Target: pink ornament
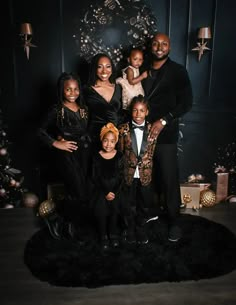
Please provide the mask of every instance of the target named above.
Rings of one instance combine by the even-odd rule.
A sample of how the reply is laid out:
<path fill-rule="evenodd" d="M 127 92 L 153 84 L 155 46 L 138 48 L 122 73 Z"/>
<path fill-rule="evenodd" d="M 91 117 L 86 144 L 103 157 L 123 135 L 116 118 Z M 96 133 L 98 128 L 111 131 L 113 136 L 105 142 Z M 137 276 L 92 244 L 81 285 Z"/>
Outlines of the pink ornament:
<path fill-rule="evenodd" d="M 23 204 L 25 207 L 32 208 L 36 207 L 38 205 L 39 199 L 34 193 L 26 193 L 23 198 Z"/>
<path fill-rule="evenodd" d="M 15 186 L 16 184 L 16 180 L 12 179 L 10 181 L 10 186 Z"/>
<path fill-rule="evenodd" d="M 7 154 L 7 149 L 5 148 L 1 148 L 0 151 L 0 155 L 4 156 L 5 155 Z"/>
<path fill-rule="evenodd" d="M 0 195 L 3 196 L 6 194 L 6 190 L 2 188 L 1 190 L 0 188 Z"/>

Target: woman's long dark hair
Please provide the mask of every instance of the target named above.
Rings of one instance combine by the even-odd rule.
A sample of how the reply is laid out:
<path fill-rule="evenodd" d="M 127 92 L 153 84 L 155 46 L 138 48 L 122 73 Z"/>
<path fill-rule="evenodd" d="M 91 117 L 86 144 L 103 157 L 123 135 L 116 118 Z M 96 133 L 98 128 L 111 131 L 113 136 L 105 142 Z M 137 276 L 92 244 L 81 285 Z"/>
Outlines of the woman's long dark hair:
<path fill-rule="evenodd" d="M 115 83 L 116 74 L 115 67 L 115 66 L 112 60 L 107 54 L 103 53 L 97 53 L 92 59 L 90 63 L 89 76 L 88 84 L 91 86 L 93 86 L 95 85 L 98 78 L 97 73 L 98 62 L 100 59 L 100 58 L 104 57 L 108 58 L 111 64 L 112 68 L 112 73 L 109 79 L 109 80 L 111 83 Z"/>

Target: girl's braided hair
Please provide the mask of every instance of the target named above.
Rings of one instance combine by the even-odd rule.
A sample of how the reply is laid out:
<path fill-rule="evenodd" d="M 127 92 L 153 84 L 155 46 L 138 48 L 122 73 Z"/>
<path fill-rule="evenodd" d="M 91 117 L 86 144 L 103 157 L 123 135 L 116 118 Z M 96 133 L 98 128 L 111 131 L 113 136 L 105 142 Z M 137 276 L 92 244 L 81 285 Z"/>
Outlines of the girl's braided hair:
<path fill-rule="evenodd" d="M 82 92 L 82 87 L 81 82 L 79 77 L 76 73 L 70 72 L 71 73 L 63 72 L 58 79 L 57 84 L 57 88 L 58 102 L 56 106 L 57 110 L 57 121 L 58 125 L 63 126 L 63 121 L 65 120 L 63 104 L 64 100 L 64 83 L 69 80 L 73 80 L 77 81 L 80 93 L 78 98 L 76 101 L 76 102 L 79 106 L 81 110 L 81 113 L 85 113 L 87 112 L 87 108 L 84 102 L 84 100 Z"/>

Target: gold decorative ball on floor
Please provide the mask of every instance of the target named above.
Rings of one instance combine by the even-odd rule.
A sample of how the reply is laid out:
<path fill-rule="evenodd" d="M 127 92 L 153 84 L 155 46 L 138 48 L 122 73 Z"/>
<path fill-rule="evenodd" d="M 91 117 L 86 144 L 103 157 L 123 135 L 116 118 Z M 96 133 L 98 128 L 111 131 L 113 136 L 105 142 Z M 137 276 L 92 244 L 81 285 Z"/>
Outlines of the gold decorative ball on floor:
<path fill-rule="evenodd" d="M 51 200 L 46 200 L 44 201 L 40 204 L 38 212 L 39 216 L 43 217 L 44 218 L 50 216 L 53 212 L 54 214 L 56 206 L 54 201 L 50 199 Z"/>
<path fill-rule="evenodd" d="M 200 192 L 200 204 L 201 204 L 206 207 L 210 207 L 214 205 L 215 205 L 216 201 L 216 196 L 215 192 L 209 189 L 205 189 Z"/>

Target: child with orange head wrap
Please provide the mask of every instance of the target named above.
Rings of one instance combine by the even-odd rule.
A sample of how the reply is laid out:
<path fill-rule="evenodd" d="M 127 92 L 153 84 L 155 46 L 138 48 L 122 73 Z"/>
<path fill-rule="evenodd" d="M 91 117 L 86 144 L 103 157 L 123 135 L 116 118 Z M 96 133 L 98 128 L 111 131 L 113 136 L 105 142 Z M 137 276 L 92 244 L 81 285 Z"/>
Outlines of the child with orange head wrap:
<path fill-rule="evenodd" d="M 116 146 L 119 136 L 119 132 L 113 123 L 108 123 L 100 129 L 100 138 L 102 146 L 102 149 L 97 152 L 93 157 L 93 161 L 92 165 L 93 171 L 92 179 L 95 187 L 91 204 L 95 218 L 102 249 L 106 250 L 110 247 L 119 247 L 119 242 L 117 222 L 120 205 L 120 192 L 123 181 L 123 156 L 121 152 L 117 151 Z"/>
<path fill-rule="evenodd" d="M 109 132 L 113 133 L 115 137 L 115 139 L 117 144 L 119 136 L 119 132 L 118 130 L 113 123 L 107 123 L 106 125 L 101 128 L 100 137 L 101 142 L 102 142 L 105 135 Z"/>

